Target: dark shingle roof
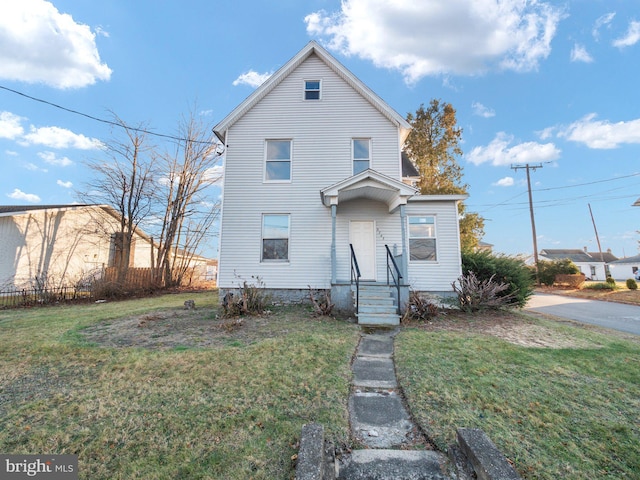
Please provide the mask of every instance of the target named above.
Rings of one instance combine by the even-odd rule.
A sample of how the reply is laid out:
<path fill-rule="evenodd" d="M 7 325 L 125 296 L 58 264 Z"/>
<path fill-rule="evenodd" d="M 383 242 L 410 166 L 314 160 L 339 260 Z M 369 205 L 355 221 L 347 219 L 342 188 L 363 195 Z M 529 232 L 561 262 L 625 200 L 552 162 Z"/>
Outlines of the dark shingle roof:
<path fill-rule="evenodd" d="M 545 249 L 540 251 L 540 255 L 553 260 L 559 260 L 568 259 L 574 262 L 584 263 L 589 262 L 600 261 L 593 258 L 583 250 L 577 249 Z"/>
<path fill-rule="evenodd" d="M 598 261 L 602 258 L 605 263 L 609 263 L 619 259 L 609 251 L 604 251 L 602 252 L 588 252 L 588 254 Z"/>
<path fill-rule="evenodd" d="M 401 151 L 402 169 L 402 178 L 413 177 L 418 177 L 421 175 L 417 169 L 406 153 Z"/>

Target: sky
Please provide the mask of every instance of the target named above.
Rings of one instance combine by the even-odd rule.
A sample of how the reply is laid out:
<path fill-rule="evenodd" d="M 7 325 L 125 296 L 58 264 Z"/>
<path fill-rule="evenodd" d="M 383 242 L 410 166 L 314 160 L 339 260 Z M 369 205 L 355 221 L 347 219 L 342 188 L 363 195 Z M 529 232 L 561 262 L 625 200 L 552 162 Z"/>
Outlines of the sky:
<path fill-rule="evenodd" d="M 632 205 L 640 195 L 640 5 L 634 0 L 498 0 L 181 0 L 111 0 L 91 3 L 84 0 L 0 0 L 0 205 L 42 205 L 74 203 L 91 176 L 86 161 L 104 158 L 103 143 L 119 133 L 108 122 L 114 114 L 130 125 L 143 127 L 152 132 L 155 145 L 171 147 L 167 136 L 177 135 L 179 121 L 190 113 L 213 127 L 311 40 L 316 40 L 403 117 L 435 99 L 452 104 L 463 132 L 460 162 L 468 189 L 467 209 L 486 218 L 484 241 L 493 245 L 494 252 L 512 255 L 534 252 L 526 166 L 529 170 L 538 249 L 609 249 L 618 257 L 637 255 L 640 237 L 640 207 Z M 206 253 L 215 257 L 215 244 Z"/>

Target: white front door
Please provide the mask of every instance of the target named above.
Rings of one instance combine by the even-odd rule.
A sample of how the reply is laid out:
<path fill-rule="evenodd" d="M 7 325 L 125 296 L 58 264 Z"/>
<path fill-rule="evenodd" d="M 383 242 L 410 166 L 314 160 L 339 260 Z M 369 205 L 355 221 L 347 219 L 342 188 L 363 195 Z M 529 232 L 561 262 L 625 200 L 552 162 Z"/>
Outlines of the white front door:
<path fill-rule="evenodd" d="M 375 266 L 376 250 L 375 221 L 368 221 L 352 220 L 350 223 L 350 243 L 352 244 L 357 260 L 361 275 L 361 280 L 376 280 L 376 264 Z"/>

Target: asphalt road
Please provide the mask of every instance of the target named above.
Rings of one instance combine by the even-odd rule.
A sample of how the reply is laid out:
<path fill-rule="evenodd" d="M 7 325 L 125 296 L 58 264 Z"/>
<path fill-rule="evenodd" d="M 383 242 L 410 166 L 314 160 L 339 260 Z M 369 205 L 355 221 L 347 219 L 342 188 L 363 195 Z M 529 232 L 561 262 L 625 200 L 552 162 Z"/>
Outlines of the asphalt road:
<path fill-rule="evenodd" d="M 524 309 L 532 311 L 570 319 L 580 322 L 599 326 L 633 334 L 640 335 L 640 306 L 601 301 L 582 299 L 549 294 L 534 294 Z"/>

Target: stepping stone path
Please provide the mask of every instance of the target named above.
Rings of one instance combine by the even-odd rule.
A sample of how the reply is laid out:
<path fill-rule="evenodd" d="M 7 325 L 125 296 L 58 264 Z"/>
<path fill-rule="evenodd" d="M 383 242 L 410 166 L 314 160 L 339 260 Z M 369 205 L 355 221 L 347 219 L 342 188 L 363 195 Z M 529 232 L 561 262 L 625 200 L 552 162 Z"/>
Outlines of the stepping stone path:
<path fill-rule="evenodd" d="M 338 480 L 354 480 L 358 479 L 379 480 L 448 480 L 456 477 L 448 472 L 448 459 L 444 454 L 434 451 L 411 419 L 398 388 L 393 359 L 395 330 L 386 330 L 381 329 L 364 331 L 352 365 L 353 377 L 353 386 L 348 405 L 352 435 L 356 443 L 362 445 L 363 449 L 355 450 L 341 456 L 338 463 Z"/>

